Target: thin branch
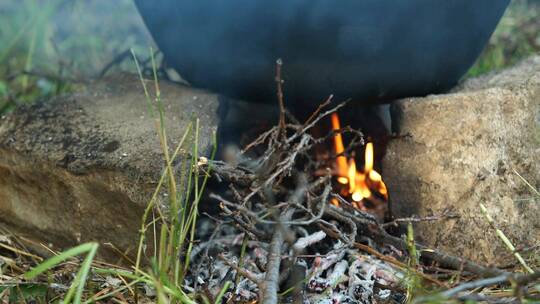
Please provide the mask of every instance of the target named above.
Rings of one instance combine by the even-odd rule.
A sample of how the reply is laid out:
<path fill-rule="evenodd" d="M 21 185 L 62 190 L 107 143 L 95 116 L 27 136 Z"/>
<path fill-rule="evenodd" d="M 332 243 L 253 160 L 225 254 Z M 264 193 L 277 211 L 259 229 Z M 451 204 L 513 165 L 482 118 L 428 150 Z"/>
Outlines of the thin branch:
<path fill-rule="evenodd" d="M 275 80 L 277 85 L 277 95 L 279 106 L 280 111 L 279 118 L 279 125 L 280 131 L 282 138 L 286 138 L 285 130 L 286 128 L 284 99 L 283 89 L 282 70 L 283 63 L 282 59 L 278 59 L 276 62 L 276 76 Z"/>

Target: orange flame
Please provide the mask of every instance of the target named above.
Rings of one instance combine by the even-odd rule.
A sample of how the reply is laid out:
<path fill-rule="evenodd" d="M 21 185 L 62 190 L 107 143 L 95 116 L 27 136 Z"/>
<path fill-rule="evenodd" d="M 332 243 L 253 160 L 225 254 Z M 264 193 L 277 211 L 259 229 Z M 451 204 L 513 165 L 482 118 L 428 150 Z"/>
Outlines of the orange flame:
<path fill-rule="evenodd" d="M 342 138 L 341 133 L 337 132 L 334 137 L 334 142 L 335 152 L 337 156 L 336 161 L 337 161 L 338 175 L 337 179 L 339 183 L 344 184 L 348 184 L 349 180 L 345 175 L 348 170 L 347 158 L 343 155 L 344 151 L 344 147 Z M 339 118 L 336 113 L 333 113 L 331 117 L 332 127 L 335 132 L 341 129 L 340 124 Z"/>
<path fill-rule="evenodd" d="M 347 159 L 344 154 L 344 146 L 342 137 L 340 133 L 340 122 L 337 113 L 333 113 L 331 117 L 332 127 L 336 133 L 334 137 L 334 148 L 337 156 L 335 174 L 339 183 L 348 186 L 347 191 L 353 201 L 353 205 L 358 206 L 360 202 L 365 199 L 369 200 L 373 198 L 374 192 L 380 194 L 386 201 L 388 198 L 388 192 L 380 174 L 373 169 L 374 161 L 374 152 L 373 143 L 367 143 L 365 151 L 365 162 L 363 170 L 359 172 L 356 165 L 354 158 Z"/>

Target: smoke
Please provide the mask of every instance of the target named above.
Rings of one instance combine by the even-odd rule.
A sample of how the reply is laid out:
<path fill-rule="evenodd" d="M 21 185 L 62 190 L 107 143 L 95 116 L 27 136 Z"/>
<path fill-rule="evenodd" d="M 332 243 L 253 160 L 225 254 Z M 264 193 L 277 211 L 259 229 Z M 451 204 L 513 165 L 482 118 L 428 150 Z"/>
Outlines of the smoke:
<path fill-rule="evenodd" d="M 6 51 L 11 58 L 32 56 L 32 69 L 47 70 L 51 73 L 56 72 L 61 68 L 73 75 L 84 77 L 93 76 L 105 65 L 121 52 L 134 48 L 148 53 L 148 49 L 152 44 L 152 40 L 132 0 L 94 0 L 90 1 L 82 0 L 47 0 L 25 1 L 0 0 L 0 51 Z M 123 66 L 127 68 L 133 63 L 127 63 Z"/>

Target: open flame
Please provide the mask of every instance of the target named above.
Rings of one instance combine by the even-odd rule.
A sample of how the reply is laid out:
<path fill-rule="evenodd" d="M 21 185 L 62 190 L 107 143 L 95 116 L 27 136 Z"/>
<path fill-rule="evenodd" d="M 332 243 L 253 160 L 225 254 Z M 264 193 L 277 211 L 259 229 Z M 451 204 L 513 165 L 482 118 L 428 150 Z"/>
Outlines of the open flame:
<path fill-rule="evenodd" d="M 333 113 L 331 117 L 332 129 L 337 132 L 334 138 L 334 148 L 337 155 L 334 174 L 337 178 L 337 182 L 343 186 L 341 192 L 347 197 L 351 197 L 353 206 L 360 209 L 366 209 L 365 205 L 366 201 L 375 204 L 382 201 L 385 202 L 388 200 L 388 192 L 380 174 L 373 169 L 374 155 L 373 143 L 369 142 L 365 148 L 365 162 L 362 170 L 358 171 L 354 156 L 348 159 L 343 153 L 345 152 L 342 136 L 339 132 L 341 128 L 339 118 L 337 113 Z M 332 203 L 338 205 L 337 201 L 333 199 Z"/>

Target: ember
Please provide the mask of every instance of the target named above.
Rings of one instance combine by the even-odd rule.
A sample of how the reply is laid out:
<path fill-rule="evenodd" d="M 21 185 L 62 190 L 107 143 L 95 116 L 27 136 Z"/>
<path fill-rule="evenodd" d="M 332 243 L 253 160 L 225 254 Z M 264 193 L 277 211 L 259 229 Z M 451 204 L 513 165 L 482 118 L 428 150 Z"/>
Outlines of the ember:
<path fill-rule="evenodd" d="M 342 185 L 339 191 L 342 196 L 351 200 L 351 204 L 356 208 L 366 211 L 382 204 L 384 205 L 388 200 L 388 192 L 380 174 L 373 169 L 374 157 L 374 152 L 373 143 L 367 143 L 365 149 L 365 160 L 363 170 L 359 171 L 357 169 L 356 162 L 354 156 L 348 158 L 344 153 L 345 151 L 342 136 L 340 132 L 341 127 L 337 113 L 333 113 L 331 117 L 332 129 L 336 134 L 334 137 L 334 147 L 336 158 L 334 174 L 337 178 L 337 182 Z M 339 205 L 338 200 L 331 200 L 334 205 Z"/>

